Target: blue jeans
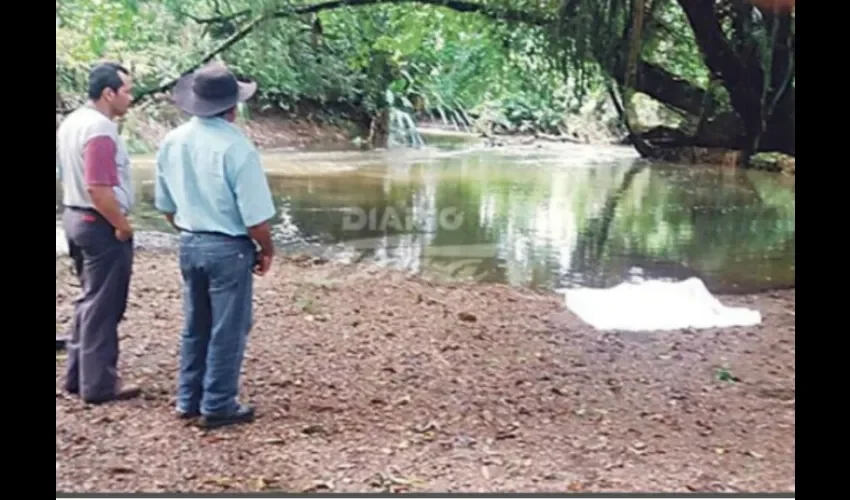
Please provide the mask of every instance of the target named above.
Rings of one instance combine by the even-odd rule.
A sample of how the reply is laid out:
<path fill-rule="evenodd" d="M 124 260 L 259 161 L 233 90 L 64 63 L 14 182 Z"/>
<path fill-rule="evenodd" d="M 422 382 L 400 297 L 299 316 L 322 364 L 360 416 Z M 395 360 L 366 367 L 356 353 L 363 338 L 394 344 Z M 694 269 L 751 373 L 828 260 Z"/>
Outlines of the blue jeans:
<path fill-rule="evenodd" d="M 184 285 L 184 329 L 182 335 L 177 401 L 178 412 L 200 412 L 204 415 L 227 415 L 238 409 L 237 393 L 246 340 L 252 324 L 252 291 L 253 281 L 252 268 L 255 261 L 255 246 L 249 238 L 234 238 L 222 235 L 195 233 L 181 233 L 179 255 L 180 268 Z"/>

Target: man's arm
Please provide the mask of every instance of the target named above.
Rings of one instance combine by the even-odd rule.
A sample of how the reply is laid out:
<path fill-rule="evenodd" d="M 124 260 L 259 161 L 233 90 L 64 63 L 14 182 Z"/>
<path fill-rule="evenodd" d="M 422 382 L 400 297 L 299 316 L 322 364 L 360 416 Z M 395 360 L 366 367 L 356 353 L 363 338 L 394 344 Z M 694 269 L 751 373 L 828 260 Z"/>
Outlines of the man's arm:
<path fill-rule="evenodd" d="M 165 217 L 167 221 L 175 230 L 175 231 L 180 232 L 180 229 L 176 224 L 174 220 L 174 213 L 165 213 Z"/>
<path fill-rule="evenodd" d="M 88 141 L 85 147 L 84 156 L 84 177 L 89 195 L 96 210 L 117 230 L 123 233 L 132 233 L 132 228 L 122 212 L 113 189 L 119 183 L 116 162 L 115 164 L 116 144 L 110 136 L 97 136 Z"/>
<path fill-rule="evenodd" d="M 250 237 L 261 246 L 261 255 L 270 258 L 274 255 L 274 249 L 272 241 L 269 221 L 275 214 L 275 208 L 266 176 L 261 164 L 259 153 L 255 149 L 245 157 L 242 164 L 235 169 L 233 183 L 236 200 L 243 222 L 248 229 Z"/>

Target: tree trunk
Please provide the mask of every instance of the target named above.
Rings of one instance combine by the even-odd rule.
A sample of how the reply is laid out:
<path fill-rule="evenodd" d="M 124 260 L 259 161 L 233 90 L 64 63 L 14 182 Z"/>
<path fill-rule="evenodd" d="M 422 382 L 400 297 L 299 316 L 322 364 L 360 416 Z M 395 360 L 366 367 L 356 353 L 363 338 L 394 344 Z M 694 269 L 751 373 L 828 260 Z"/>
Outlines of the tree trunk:
<path fill-rule="evenodd" d="M 713 75 L 721 81 L 728 92 L 731 104 L 740 118 L 743 126 L 744 146 L 744 155 L 746 159 L 757 150 L 777 150 L 793 155 L 795 150 L 794 131 L 794 92 L 788 85 L 793 72 L 793 40 L 790 14 L 764 16 L 768 30 L 773 34 L 772 54 L 762 54 L 757 50 L 736 51 L 722 30 L 715 8 L 715 0 L 677 0 L 686 15 L 706 64 Z M 761 63 L 765 57 L 772 61 L 770 73 L 766 76 Z"/>
<path fill-rule="evenodd" d="M 385 107 L 379 110 L 372 119 L 369 129 L 369 134 L 366 143 L 369 148 L 386 148 L 388 144 L 389 130 L 389 109 Z"/>
<path fill-rule="evenodd" d="M 782 97 L 774 110 L 772 115 L 767 121 L 767 126 L 761 138 L 758 151 L 778 151 L 795 157 L 795 90 L 792 88 Z"/>
<path fill-rule="evenodd" d="M 770 14 L 766 16 L 769 21 L 769 25 L 775 34 L 773 41 L 770 78 L 770 85 L 765 97 L 765 121 L 763 133 L 761 137 L 759 150 L 778 150 L 790 155 L 795 155 L 795 89 L 792 85 L 792 80 L 795 74 L 796 64 L 795 35 L 793 28 L 793 22 L 790 14 Z"/>

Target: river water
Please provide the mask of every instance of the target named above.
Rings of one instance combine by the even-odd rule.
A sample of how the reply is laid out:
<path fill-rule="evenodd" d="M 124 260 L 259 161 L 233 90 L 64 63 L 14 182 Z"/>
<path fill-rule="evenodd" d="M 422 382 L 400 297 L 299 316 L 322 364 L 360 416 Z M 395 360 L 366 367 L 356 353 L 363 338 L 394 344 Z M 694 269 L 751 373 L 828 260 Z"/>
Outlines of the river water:
<path fill-rule="evenodd" d="M 306 251 L 334 259 L 371 261 L 420 273 L 546 288 L 585 286 L 602 287 L 637 278 L 683 279 L 697 275 L 713 293 L 734 293 L 795 286 L 795 187 L 793 178 L 768 173 L 718 167 L 644 164 L 629 147 L 562 145 L 557 146 L 487 147 L 478 144 L 452 143 L 443 146 L 372 152 L 268 152 L 263 155 L 278 210 L 273 232 L 282 251 Z M 133 214 L 140 246 L 173 245 L 174 234 L 153 207 L 152 158 L 138 156 L 134 161 L 138 206 Z M 61 188 L 57 180 L 57 222 L 60 215 Z"/>

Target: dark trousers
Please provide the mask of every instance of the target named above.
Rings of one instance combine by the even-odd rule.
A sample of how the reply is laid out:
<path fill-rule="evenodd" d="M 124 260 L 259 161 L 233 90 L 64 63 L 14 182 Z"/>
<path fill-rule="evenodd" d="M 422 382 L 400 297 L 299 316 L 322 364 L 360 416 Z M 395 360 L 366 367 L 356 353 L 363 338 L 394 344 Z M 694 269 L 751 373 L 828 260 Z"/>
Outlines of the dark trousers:
<path fill-rule="evenodd" d="M 253 281 L 252 268 L 255 261 L 254 243 L 249 238 L 235 238 L 224 235 L 191 233 L 183 232 L 180 239 L 179 262 L 183 281 L 184 327 L 181 340 L 181 358 L 178 378 L 177 409 L 182 412 L 199 412 L 208 416 L 228 415 L 239 409 L 237 398 L 240 374 L 247 337 L 252 325 L 252 291 Z"/>
<path fill-rule="evenodd" d="M 117 366 L 119 354 L 118 325 L 126 309 L 132 271 L 133 251 L 132 240 L 121 242 L 115 236 L 113 226 L 94 210 L 66 209 L 62 220 L 68 243 L 69 251 L 82 287 L 81 294 L 74 302 L 75 309 L 67 345 L 68 356 L 67 360 L 66 389 L 70 392 L 78 393 L 85 401 L 95 401 L 111 397 L 116 392 Z"/>

